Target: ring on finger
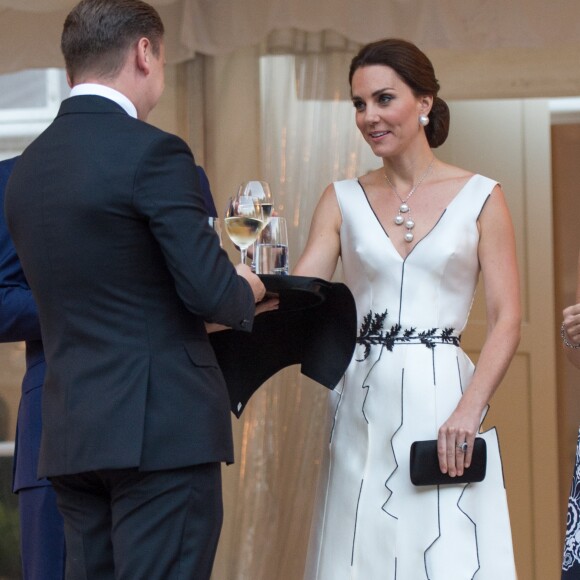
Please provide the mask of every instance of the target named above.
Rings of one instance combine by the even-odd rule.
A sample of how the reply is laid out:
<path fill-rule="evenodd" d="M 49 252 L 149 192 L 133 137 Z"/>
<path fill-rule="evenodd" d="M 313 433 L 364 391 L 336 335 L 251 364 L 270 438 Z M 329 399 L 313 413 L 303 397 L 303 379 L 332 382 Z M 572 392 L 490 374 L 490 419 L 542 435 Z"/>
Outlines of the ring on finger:
<path fill-rule="evenodd" d="M 466 453 L 468 449 L 468 444 L 465 440 L 464 442 L 460 443 L 459 442 L 456 446 L 458 450 L 464 453 Z"/>

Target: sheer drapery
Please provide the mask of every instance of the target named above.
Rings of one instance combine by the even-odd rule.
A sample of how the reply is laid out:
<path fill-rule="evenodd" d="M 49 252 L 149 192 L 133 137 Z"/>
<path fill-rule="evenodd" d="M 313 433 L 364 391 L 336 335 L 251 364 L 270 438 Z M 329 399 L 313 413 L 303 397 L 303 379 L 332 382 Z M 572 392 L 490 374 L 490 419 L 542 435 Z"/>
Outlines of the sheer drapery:
<path fill-rule="evenodd" d="M 328 390 L 300 374 L 298 367 L 291 367 L 278 374 L 259 390 L 236 423 L 236 464 L 224 469 L 225 491 L 225 522 L 213 577 L 217 580 L 296 580 L 302 578 L 318 469 L 324 453 L 327 416 L 326 401 Z M 354 123 L 354 110 L 350 101 L 342 99 L 351 52 L 311 52 L 300 56 L 263 56 L 260 60 L 261 161 L 260 176 L 270 182 L 275 198 L 277 211 L 288 219 L 291 267 L 295 263 L 305 244 L 314 207 L 325 186 L 331 181 L 354 176 L 381 163 L 370 153 Z"/>
<path fill-rule="evenodd" d="M 352 55 L 347 53 L 322 53 L 297 56 L 268 56 L 261 59 L 261 86 L 262 124 L 261 128 L 262 162 L 265 174 L 269 175 L 277 196 L 279 208 L 289 220 L 292 232 L 291 259 L 294 263 L 306 242 L 311 217 L 316 203 L 325 186 L 332 181 L 352 176 L 379 165 L 377 158 L 369 154 L 369 150 L 354 124 L 354 109 L 349 99 L 345 98 L 348 93 L 347 71 Z M 334 92 L 334 98 L 328 98 Z"/>
<path fill-rule="evenodd" d="M 502 46 L 522 47 L 560 45 L 567 43 L 577 44 L 579 28 L 577 3 L 566 0 L 513 0 L 508 3 L 501 0 L 416 0 L 412 2 L 397 0 L 296 0 L 289 2 L 282 0 L 149 0 L 169 20 L 171 35 L 179 37 L 181 46 L 190 51 L 217 54 L 258 43 L 274 30 L 293 28 L 316 32 L 334 30 L 355 41 L 362 42 L 386 36 L 400 36 L 414 39 L 431 48 L 474 49 L 482 50 Z M 22 19 L 43 21 L 50 14 L 65 15 L 79 0 L 0 0 L 0 20 Z"/>
<path fill-rule="evenodd" d="M 501 0 L 416 0 L 412 2 L 396 0 L 228 0 L 149 0 L 158 8 L 166 26 L 167 57 L 170 64 L 192 59 L 195 54 L 217 55 L 260 44 L 275 30 L 296 30 L 314 32 L 331 31 L 359 44 L 389 36 L 404 37 L 416 43 L 433 57 L 441 74 L 446 76 L 444 85 L 455 90 L 447 98 L 482 98 L 527 97 L 575 95 L 580 93 L 580 70 L 577 65 L 577 55 L 580 48 L 580 3 L 567 0 L 513 0 L 509 2 Z M 0 0 L 0 73 L 32 68 L 63 66 L 58 42 L 65 16 L 77 0 Z"/>

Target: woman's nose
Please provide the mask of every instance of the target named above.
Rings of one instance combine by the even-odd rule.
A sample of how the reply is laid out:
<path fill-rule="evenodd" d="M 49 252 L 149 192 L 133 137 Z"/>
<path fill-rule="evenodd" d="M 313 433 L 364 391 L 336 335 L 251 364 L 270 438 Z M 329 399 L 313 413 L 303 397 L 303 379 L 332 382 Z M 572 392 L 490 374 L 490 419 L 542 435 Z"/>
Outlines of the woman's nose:
<path fill-rule="evenodd" d="M 376 124 L 379 119 L 379 117 L 377 109 L 373 106 L 368 106 L 365 110 L 365 121 L 369 124 Z"/>

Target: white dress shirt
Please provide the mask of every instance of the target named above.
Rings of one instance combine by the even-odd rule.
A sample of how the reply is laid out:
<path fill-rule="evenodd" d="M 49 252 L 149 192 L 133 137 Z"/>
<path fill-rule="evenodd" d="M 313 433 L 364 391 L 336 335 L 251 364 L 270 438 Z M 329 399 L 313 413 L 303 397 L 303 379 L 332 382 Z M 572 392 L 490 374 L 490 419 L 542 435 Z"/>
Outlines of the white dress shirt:
<path fill-rule="evenodd" d="M 125 95 L 110 87 L 95 83 L 83 83 L 72 87 L 70 95 L 71 97 L 83 95 L 88 95 L 99 96 L 110 99 L 119 105 L 132 117 L 137 118 L 137 111 L 134 105 Z"/>

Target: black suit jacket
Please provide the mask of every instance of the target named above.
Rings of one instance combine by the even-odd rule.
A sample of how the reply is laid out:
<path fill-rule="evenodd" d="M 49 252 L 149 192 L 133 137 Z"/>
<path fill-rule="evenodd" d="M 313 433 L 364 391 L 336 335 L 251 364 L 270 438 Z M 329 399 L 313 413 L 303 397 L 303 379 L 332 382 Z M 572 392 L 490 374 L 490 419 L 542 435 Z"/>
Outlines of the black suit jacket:
<path fill-rule="evenodd" d="M 38 306 L 47 363 L 43 409 L 43 434 L 38 475 L 51 476 L 101 469 L 138 467 L 142 470 L 161 470 L 208 462 L 233 460 L 228 394 L 204 327 L 204 319 L 251 331 L 254 300 L 248 282 L 239 277 L 210 228 L 191 151 L 182 140 L 129 116 L 115 102 L 97 96 L 77 96 L 64 101 L 55 122 L 21 155 L 7 186 L 5 206 L 9 229 Z"/>

